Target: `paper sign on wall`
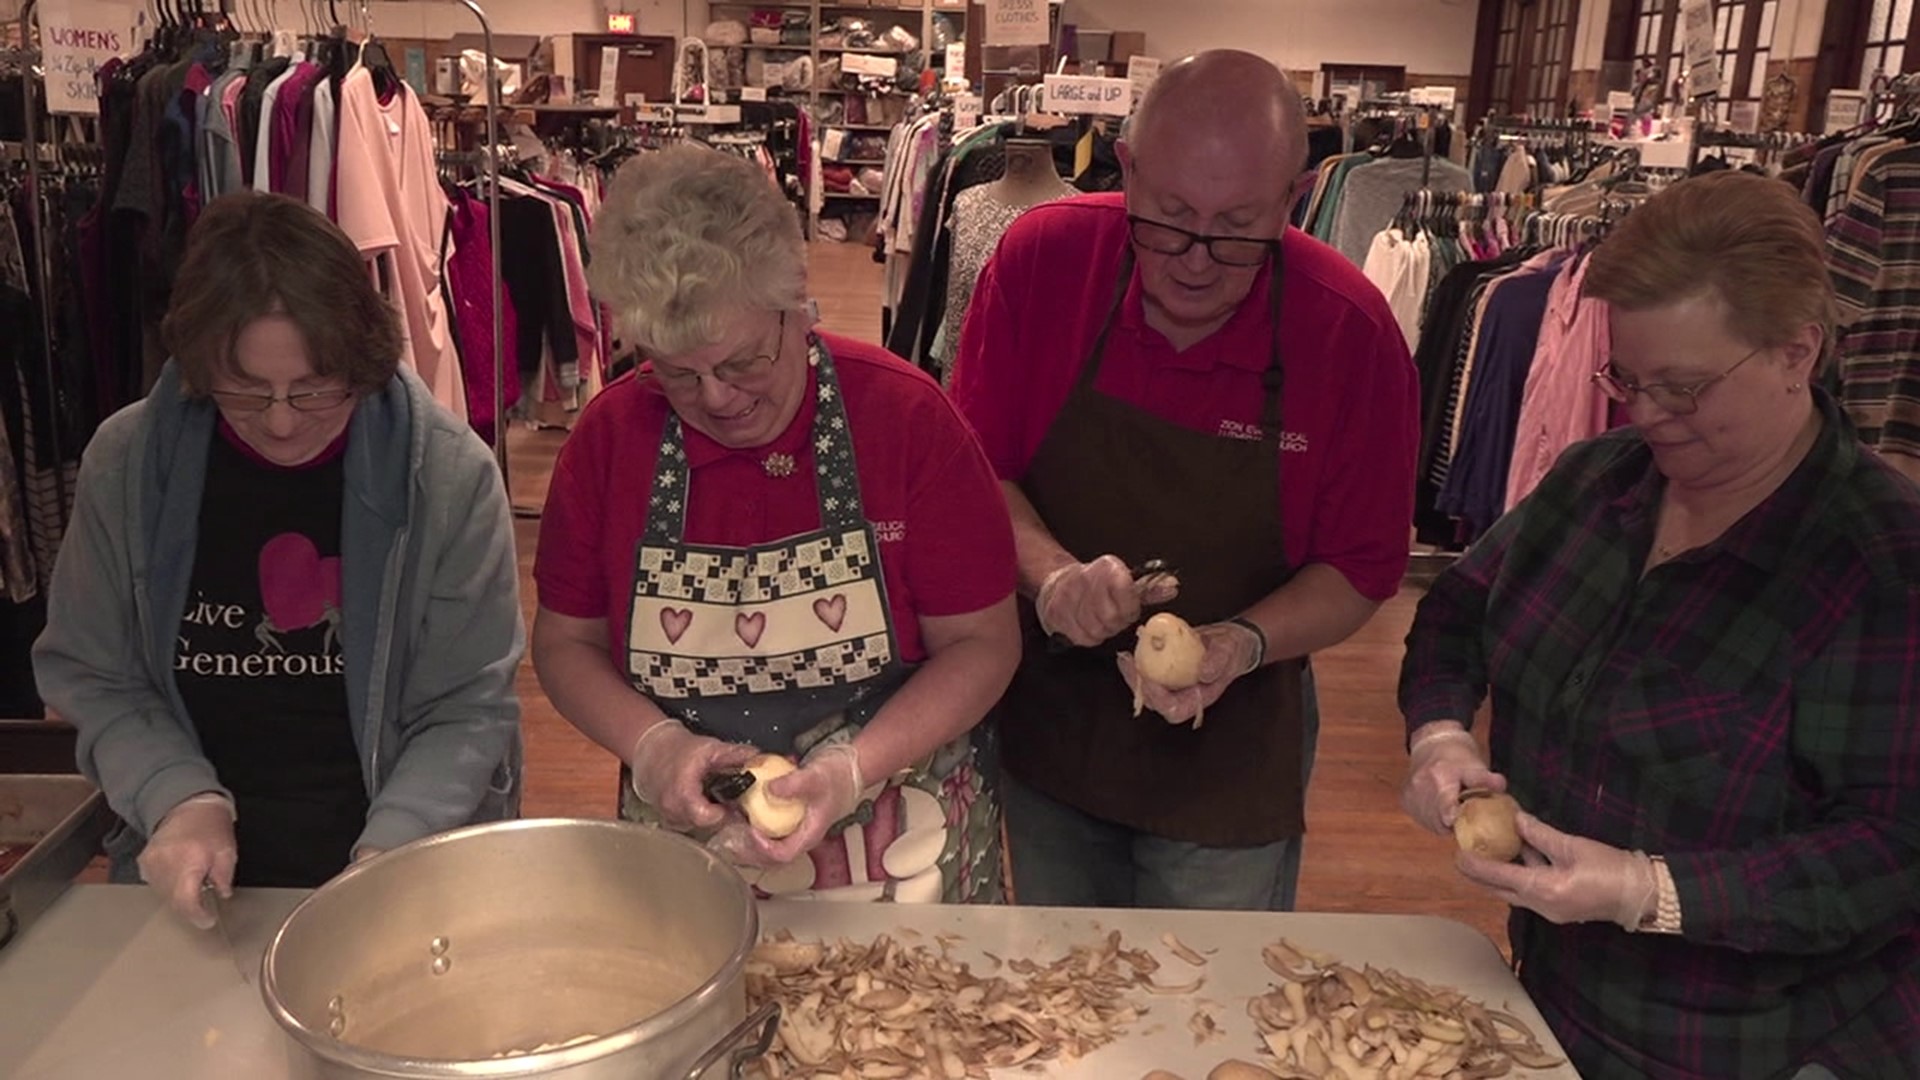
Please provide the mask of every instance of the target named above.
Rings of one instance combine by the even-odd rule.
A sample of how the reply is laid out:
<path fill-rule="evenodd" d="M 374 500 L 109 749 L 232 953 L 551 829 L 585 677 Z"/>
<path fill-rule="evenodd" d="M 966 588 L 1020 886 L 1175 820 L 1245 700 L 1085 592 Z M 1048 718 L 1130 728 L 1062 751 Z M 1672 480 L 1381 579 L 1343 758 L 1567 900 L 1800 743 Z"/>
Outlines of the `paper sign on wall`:
<path fill-rule="evenodd" d="M 986 21 L 983 38 L 984 44 L 990 46 L 1022 46 L 1045 45 L 1050 43 L 1049 8 L 1047 0 L 986 0 L 985 9 Z"/>
<path fill-rule="evenodd" d="M 964 75 L 966 62 L 966 47 L 963 41 L 948 44 L 945 48 L 945 74 L 949 77 L 957 78 Z"/>
<path fill-rule="evenodd" d="M 1142 55 L 1134 55 L 1127 60 L 1127 78 L 1133 88 L 1136 102 L 1145 95 L 1159 75 L 1163 64 L 1159 59 Z"/>
<path fill-rule="evenodd" d="M 132 54 L 139 50 L 130 29 L 136 20 L 131 9 L 120 4 L 89 0 L 43 0 L 40 7 L 47 110 L 57 114 L 97 115 L 99 110 L 96 74 L 100 66 L 113 58 Z"/>
<path fill-rule="evenodd" d="M 603 46 L 598 91 L 598 101 L 605 103 L 611 103 L 617 101 L 618 74 L 622 49 L 617 46 Z"/>
<path fill-rule="evenodd" d="M 1686 94 L 1689 98 L 1719 92 L 1721 81 L 1720 67 L 1714 47 L 1715 21 L 1713 0 L 1683 0 L 1681 11 L 1683 34 L 1683 54 L 1686 67 Z"/>
<path fill-rule="evenodd" d="M 1133 85 L 1128 79 L 1087 76 L 1049 75 L 1044 80 L 1045 111 L 1070 115 L 1100 115 L 1126 117 L 1131 111 L 1133 100 Z"/>

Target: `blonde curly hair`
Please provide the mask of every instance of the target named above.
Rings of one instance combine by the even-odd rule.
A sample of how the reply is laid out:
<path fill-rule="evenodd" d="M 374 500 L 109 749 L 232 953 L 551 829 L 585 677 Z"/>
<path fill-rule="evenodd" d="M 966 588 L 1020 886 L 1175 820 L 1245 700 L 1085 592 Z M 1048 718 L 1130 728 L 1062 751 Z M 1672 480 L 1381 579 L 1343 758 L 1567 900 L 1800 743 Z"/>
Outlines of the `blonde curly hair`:
<path fill-rule="evenodd" d="M 621 336 L 649 356 L 677 356 L 721 341 L 736 318 L 751 311 L 796 311 L 806 302 L 806 255 L 798 213 L 760 167 L 737 156 L 695 145 L 683 145 L 635 157 L 617 172 L 591 233 L 589 280 L 595 294 L 611 309 Z"/>

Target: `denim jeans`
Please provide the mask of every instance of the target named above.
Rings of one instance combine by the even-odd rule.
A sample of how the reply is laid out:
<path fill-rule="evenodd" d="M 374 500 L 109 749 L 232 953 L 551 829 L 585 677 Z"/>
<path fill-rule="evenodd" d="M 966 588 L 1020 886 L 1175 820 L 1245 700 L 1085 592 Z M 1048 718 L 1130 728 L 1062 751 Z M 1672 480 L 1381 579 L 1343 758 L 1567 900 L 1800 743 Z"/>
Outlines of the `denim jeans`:
<path fill-rule="evenodd" d="M 1247 848 L 1218 848 L 1164 838 L 1093 817 L 1023 785 L 1003 770 L 1001 780 L 1016 902 L 1052 906 L 1170 908 L 1289 911 L 1294 908 L 1303 837 Z M 1319 725 L 1317 697 L 1310 667 L 1303 677 L 1303 791 L 1311 774 Z"/>

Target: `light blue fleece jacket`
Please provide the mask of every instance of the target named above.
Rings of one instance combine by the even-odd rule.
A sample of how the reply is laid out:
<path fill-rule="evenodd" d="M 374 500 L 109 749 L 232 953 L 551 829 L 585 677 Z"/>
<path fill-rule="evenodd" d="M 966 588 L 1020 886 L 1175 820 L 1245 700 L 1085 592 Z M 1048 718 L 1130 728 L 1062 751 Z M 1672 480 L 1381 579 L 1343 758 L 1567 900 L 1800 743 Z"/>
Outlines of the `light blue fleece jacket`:
<path fill-rule="evenodd" d="M 342 649 L 350 715 L 371 805 L 357 845 L 387 849 L 448 828 L 518 814 L 520 760 L 519 708 L 513 682 L 524 644 L 510 506 L 490 449 L 433 399 L 423 383 L 406 371 L 355 406 L 346 449 L 342 538 Z M 32 651 L 39 691 L 50 707 L 77 729 L 77 761 L 129 827 L 109 838 L 109 851 L 122 861 L 138 852 L 165 814 L 182 800 L 203 790 L 227 793 L 204 753 L 172 676 L 179 630 L 190 588 L 207 456 L 218 412 L 210 402 L 185 398 L 175 365 L 168 364 L 151 394 L 105 421 L 84 453 L 73 518 L 56 563 L 45 630 Z"/>

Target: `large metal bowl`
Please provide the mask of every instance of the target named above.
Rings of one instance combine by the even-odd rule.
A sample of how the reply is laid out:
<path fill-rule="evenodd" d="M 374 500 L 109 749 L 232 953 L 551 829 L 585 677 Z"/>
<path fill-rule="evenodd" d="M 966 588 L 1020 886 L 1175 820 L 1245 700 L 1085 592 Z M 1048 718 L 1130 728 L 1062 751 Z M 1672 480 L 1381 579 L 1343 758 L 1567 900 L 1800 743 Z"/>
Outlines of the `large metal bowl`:
<path fill-rule="evenodd" d="M 566 1077 L 570 1080 L 678 1080 L 726 1076 L 754 1052 L 736 1044 L 770 1039 L 778 1013 L 747 1014 L 742 970 L 759 932 L 752 894 L 738 874 L 707 849 L 671 832 L 615 821 L 547 819 L 483 824 L 427 838 L 356 865 L 305 899 L 275 934 L 262 960 L 262 992 L 270 1011 L 326 1078 Z"/>

